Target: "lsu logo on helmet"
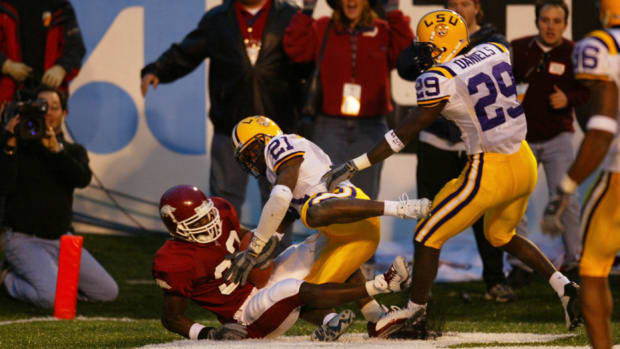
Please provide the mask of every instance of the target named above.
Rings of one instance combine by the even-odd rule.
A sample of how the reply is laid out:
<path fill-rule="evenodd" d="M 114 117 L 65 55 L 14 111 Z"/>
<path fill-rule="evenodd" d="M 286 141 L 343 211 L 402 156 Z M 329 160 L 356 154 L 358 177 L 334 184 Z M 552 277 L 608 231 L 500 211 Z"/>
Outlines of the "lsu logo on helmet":
<path fill-rule="evenodd" d="M 464 48 L 469 44 L 467 27 L 462 17 L 454 11 L 445 9 L 430 12 L 423 17 L 418 24 L 416 32 L 418 42 L 426 42 L 435 46 L 433 52 L 433 57 L 436 63 L 440 64 L 452 59 Z"/>
<path fill-rule="evenodd" d="M 599 4 L 600 10 L 600 17 L 601 23 L 603 27 L 607 28 L 620 25 L 620 0 L 600 0 Z"/>
<path fill-rule="evenodd" d="M 261 165 L 261 159 L 263 159 L 265 146 L 272 138 L 282 134 L 282 131 L 276 123 L 267 117 L 263 116 L 251 116 L 245 118 L 237 123 L 232 132 L 232 136 L 234 151 L 234 156 L 244 170 L 256 176 L 260 175 L 264 170 Z"/>

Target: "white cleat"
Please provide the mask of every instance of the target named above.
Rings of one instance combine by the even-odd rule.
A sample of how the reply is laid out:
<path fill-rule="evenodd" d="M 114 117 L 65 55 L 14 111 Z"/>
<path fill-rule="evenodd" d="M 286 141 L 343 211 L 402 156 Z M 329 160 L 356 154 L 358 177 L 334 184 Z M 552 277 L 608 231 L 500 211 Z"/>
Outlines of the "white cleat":
<path fill-rule="evenodd" d="M 426 315 L 426 306 L 416 306 L 410 300 L 405 308 L 400 308 L 393 306 L 391 308 L 388 312 L 381 316 L 379 320 L 375 323 L 368 323 L 368 329 L 369 337 L 374 337 L 387 338 L 392 334 L 402 329 L 406 325 L 415 325 L 424 319 Z"/>
<path fill-rule="evenodd" d="M 350 310 L 346 309 L 331 319 L 326 324 L 322 325 L 315 329 L 311 335 L 311 341 L 325 341 L 330 342 L 338 340 L 339 337 L 347 331 L 347 330 L 352 324 L 355 318 L 355 313 Z"/>
<path fill-rule="evenodd" d="M 407 219 L 418 219 L 423 218 L 427 216 L 431 213 L 432 206 L 432 202 L 426 198 L 418 199 L 409 199 L 408 194 L 404 193 L 399 197 L 400 201 L 397 207 L 397 214 L 400 218 Z"/>
<path fill-rule="evenodd" d="M 404 256 L 397 256 L 392 264 L 385 273 L 377 275 L 374 279 L 374 285 L 377 289 L 386 291 L 387 292 L 398 292 L 408 287 L 410 283 L 410 278 L 409 269 Z"/>

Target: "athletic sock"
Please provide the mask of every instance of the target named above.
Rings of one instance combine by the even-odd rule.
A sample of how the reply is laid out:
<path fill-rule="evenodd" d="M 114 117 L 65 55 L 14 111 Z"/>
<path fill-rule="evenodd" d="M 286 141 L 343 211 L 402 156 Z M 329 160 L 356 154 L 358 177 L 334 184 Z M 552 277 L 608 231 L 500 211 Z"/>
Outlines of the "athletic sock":
<path fill-rule="evenodd" d="M 377 322 L 381 316 L 385 313 L 384 309 L 381 306 L 377 301 L 373 299 L 373 300 L 364 305 L 360 310 L 366 320 L 370 322 Z"/>
<path fill-rule="evenodd" d="M 387 200 L 385 201 L 384 202 L 384 215 L 391 216 L 398 216 L 398 206 L 400 202 L 398 201 L 391 201 Z"/>
<path fill-rule="evenodd" d="M 549 283 L 558 295 L 560 297 L 564 296 L 564 287 L 565 285 L 570 283 L 570 280 L 568 278 L 558 271 L 555 271 L 551 276 L 549 280 Z"/>

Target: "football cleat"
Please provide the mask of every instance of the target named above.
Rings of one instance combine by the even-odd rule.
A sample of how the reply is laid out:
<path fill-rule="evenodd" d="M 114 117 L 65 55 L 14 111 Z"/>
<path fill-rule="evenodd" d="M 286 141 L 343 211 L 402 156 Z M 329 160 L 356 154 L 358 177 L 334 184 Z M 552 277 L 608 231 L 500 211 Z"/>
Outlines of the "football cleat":
<path fill-rule="evenodd" d="M 410 283 L 410 278 L 409 269 L 404 256 L 397 256 L 392 264 L 385 273 L 378 275 L 374 278 L 374 285 L 377 289 L 392 292 L 397 292 L 406 288 Z"/>
<path fill-rule="evenodd" d="M 426 314 L 426 306 L 415 305 L 413 302 L 409 301 L 407 307 L 403 308 L 392 306 L 390 310 L 382 316 L 380 318 L 376 323 L 368 322 L 367 329 L 370 337 L 388 338 L 392 334 L 402 329 L 405 325 L 410 326 L 414 326 L 425 318 Z"/>
<path fill-rule="evenodd" d="M 560 298 L 564 312 L 565 316 L 566 324 L 569 331 L 572 331 L 576 329 L 582 321 L 582 317 L 580 312 L 579 293 L 579 285 L 573 282 L 565 285 L 564 288 L 564 295 Z"/>
<path fill-rule="evenodd" d="M 352 324 L 355 318 L 355 313 L 350 310 L 346 309 L 331 319 L 327 323 L 322 325 L 315 329 L 311 335 L 311 341 L 322 341 L 329 342 L 336 341 Z"/>
<path fill-rule="evenodd" d="M 409 199 L 407 193 L 403 193 L 400 197 L 400 201 L 397 207 L 397 214 L 400 218 L 407 219 L 416 219 L 423 218 L 429 215 L 431 211 L 432 207 L 432 202 L 426 198 L 420 199 Z"/>

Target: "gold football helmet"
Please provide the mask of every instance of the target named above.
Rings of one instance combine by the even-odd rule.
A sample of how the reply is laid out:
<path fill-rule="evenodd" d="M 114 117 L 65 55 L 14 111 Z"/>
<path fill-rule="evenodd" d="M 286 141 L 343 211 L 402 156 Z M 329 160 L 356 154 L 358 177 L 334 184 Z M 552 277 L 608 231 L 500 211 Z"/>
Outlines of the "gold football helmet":
<path fill-rule="evenodd" d="M 430 12 L 420 19 L 416 32 L 417 36 L 416 40 L 419 42 L 426 42 L 435 46 L 433 53 L 433 58 L 437 64 L 441 64 L 454 58 L 463 49 L 469 44 L 467 27 L 462 17 L 457 12 L 450 10 L 444 9 Z"/>
<path fill-rule="evenodd" d="M 272 120 L 264 116 L 251 116 L 245 118 L 237 123 L 232 132 L 232 136 L 234 152 L 234 157 L 240 164 L 245 171 L 249 172 L 255 176 L 258 176 L 264 172 L 264 146 L 274 137 L 282 134 L 280 127 Z"/>
<path fill-rule="evenodd" d="M 600 8 L 600 17 L 601 23 L 603 27 L 607 28 L 620 25 L 620 1 L 616 0 L 600 0 L 599 4 Z"/>

